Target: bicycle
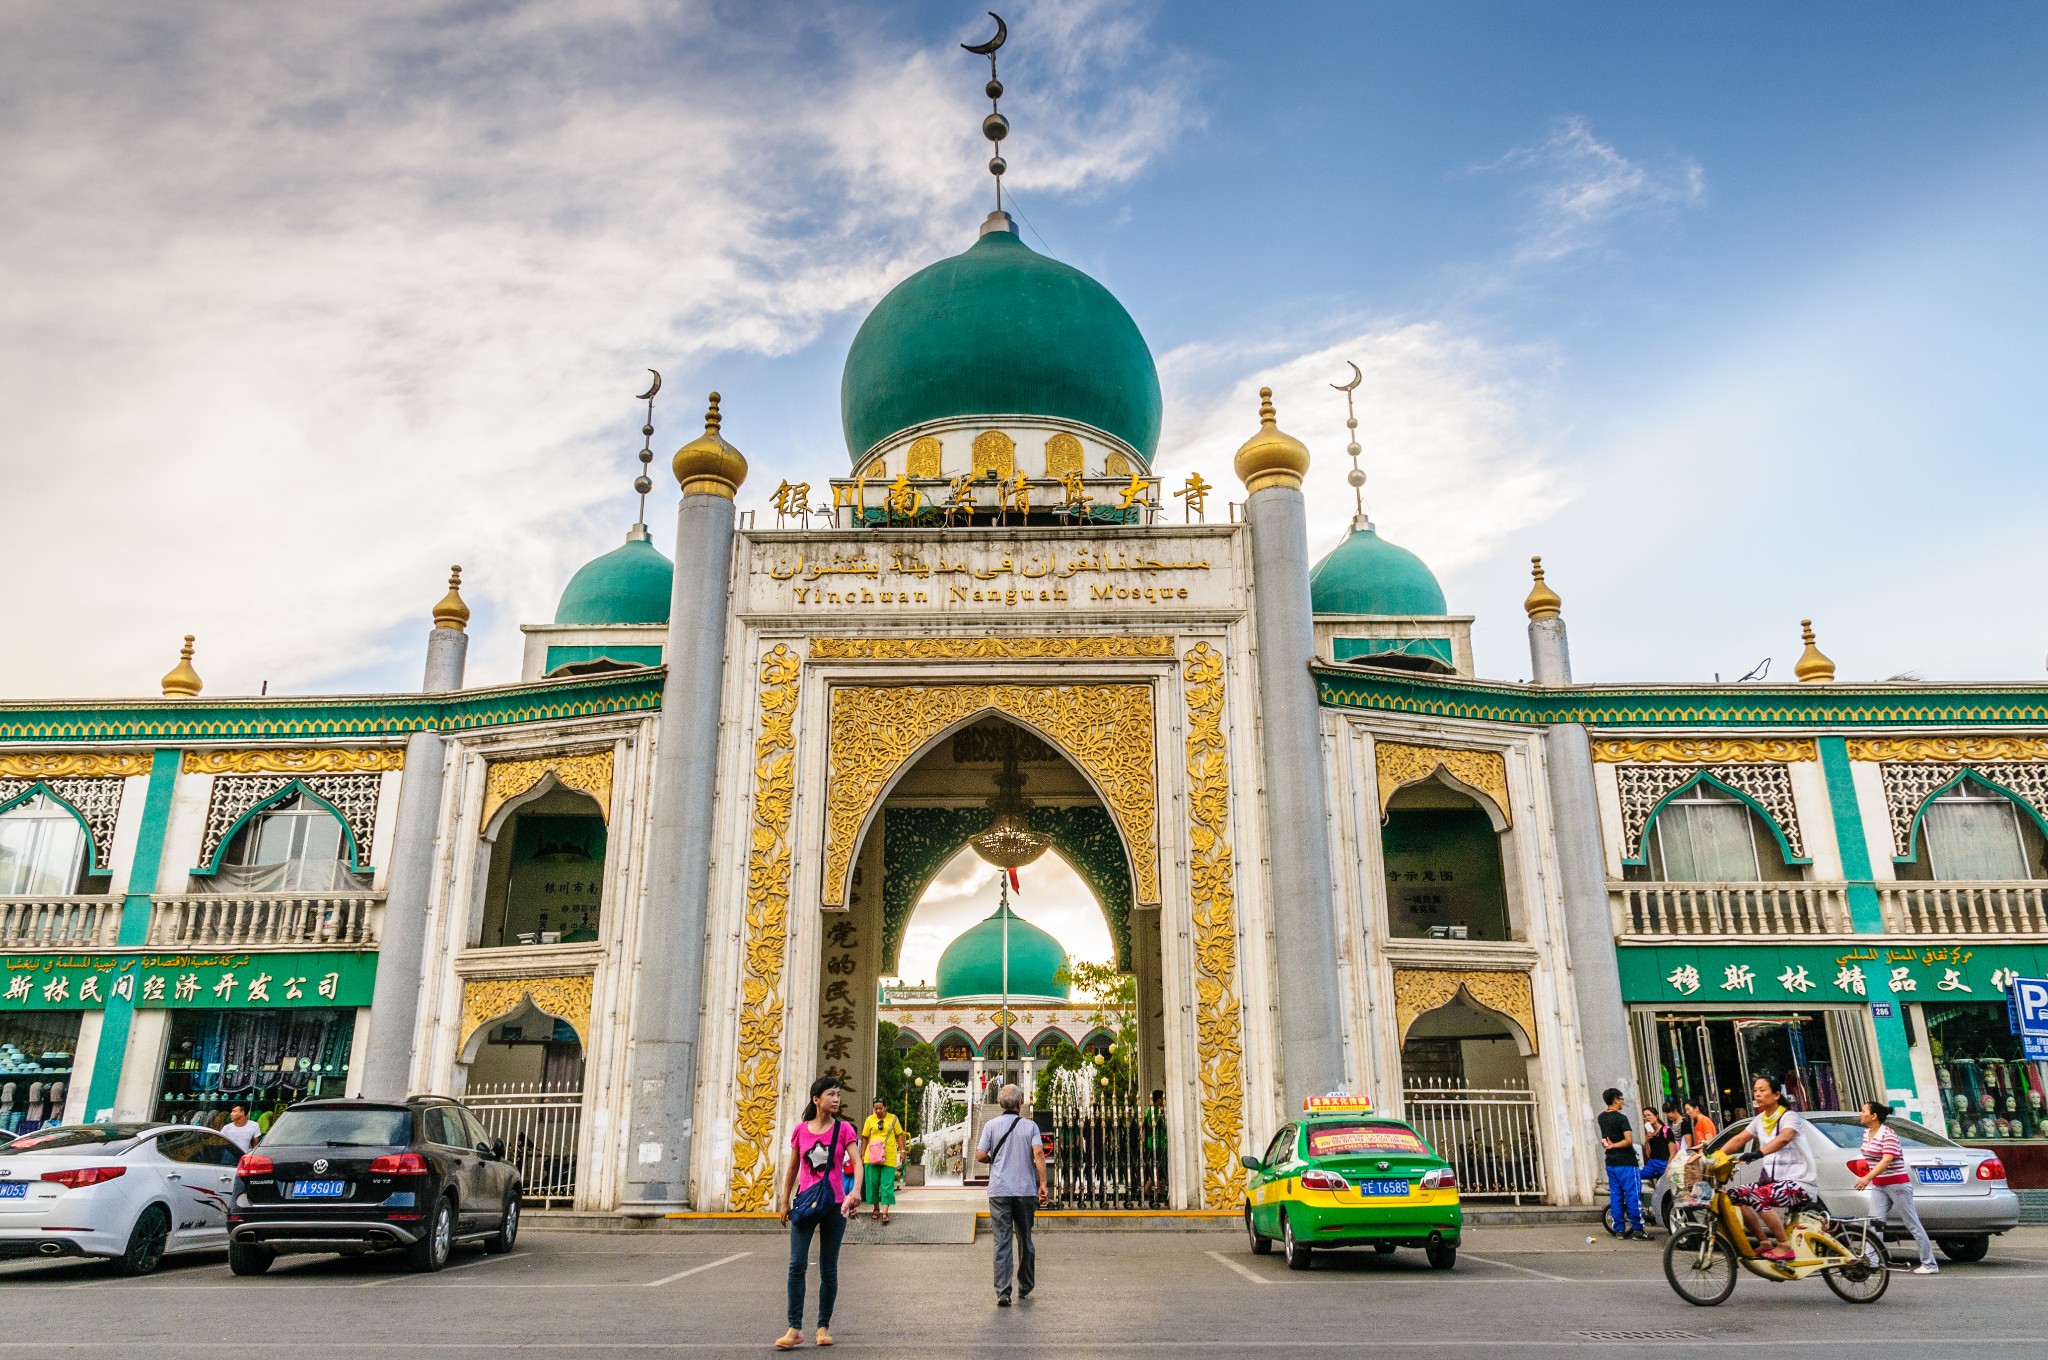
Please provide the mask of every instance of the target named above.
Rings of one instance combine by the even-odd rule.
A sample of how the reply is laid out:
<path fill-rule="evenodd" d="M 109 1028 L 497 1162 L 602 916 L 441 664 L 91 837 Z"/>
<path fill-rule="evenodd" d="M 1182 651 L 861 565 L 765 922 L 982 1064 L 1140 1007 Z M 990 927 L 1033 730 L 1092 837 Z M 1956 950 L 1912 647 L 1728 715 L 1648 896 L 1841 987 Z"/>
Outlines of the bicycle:
<path fill-rule="evenodd" d="M 1787 1238 L 1794 1254 L 1791 1260 L 1767 1260 L 1746 1231 L 1740 1207 L 1728 1196 L 1726 1184 L 1735 1171 L 1736 1161 L 1718 1152 L 1689 1166 L 1673 1206 L 1671 1232 L 1664 1251 L 1664 1273 L 1675 1292 L 1688 1303 L 1702 1307 L 1716 1306 L 1731 1296 L 1739 1277 L 1738 1267 L 1773 1283 L 1803 1280 L 1818 1274 L 1845 1303 L 1875 1303 L 1889 1287 L 1890 1263 L 1884 1242 L 1884 1224 L 1872 1218 L 1836 1219 L 1820 1207 L 1801 1208 L 1787 1219 Z"/>

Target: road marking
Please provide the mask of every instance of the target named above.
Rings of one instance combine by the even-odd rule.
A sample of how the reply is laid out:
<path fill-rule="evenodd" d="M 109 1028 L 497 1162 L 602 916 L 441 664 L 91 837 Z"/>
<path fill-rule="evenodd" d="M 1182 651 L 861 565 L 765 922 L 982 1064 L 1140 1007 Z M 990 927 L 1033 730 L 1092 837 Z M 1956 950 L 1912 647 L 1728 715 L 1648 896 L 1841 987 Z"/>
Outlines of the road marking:
<path fill-rule="evenodd" d="M 445 1266 L 439 1275 L 524 1257 L 532 1253 L 516 1251 L 501 1255 L 488 1254 L 462 1264 Z M 393 1283 L 414 1282 L 424 1283 L 431 1276 L 419 1274 L 415 1275 L 383 1276 L 352 1286 L 356 1288 L 373 1288 Z"/>
<path fill-rule="evenodd" d="M 1217 1251 L 1206 1251 L 1206 1255 L 1255 1284 L 1266 1285 L 1276 1282 L 1254 1271 L 1242 1263 L 1231 1259 Z"/>
<path fill-rule="evenodd" d="M 1462 1251 L 1461 1255 L 1466 1259 L 1522 1272 L 1543 1280 L 1561 1283 L 1594 1283 L 1590 1281 L 1580 1281 L 1489 1257 Z"/>
<path fill-rule="evenodd" d="M 738 1260 L 753 1254 L 749 1252 L 739 1252 L 720 1259 L 683 1270 L 648 1283 L 644 1287 L 658 1287 Z"/>

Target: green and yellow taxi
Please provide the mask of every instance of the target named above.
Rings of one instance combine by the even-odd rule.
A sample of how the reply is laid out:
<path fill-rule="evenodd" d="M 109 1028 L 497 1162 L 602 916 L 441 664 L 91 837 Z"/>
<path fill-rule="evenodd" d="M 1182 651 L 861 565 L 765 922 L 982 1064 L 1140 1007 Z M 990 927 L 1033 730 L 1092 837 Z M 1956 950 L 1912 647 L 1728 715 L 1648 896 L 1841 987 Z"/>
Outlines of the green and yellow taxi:
<path fill-rule="evenodd" d="M 1279 1240 L 1290 1269 L 1307 1270 L 1316 1249 L 1370 1247 L 1386 1253 L 1401 1247 L 1424 1249 L 1431 1267 L 1453 1268 L 1463 1223 L 1455 1170 L 1404 1121 L 1374 1115 L 1369 1098 L 1337 1095 L 1307 1098 L 1300 1117 L 1279 1130 L 1261 1156 L 1240 1158 L 1249 1177 L 1244 1218 L 1252 1252 L 1266 1255 Z"/>

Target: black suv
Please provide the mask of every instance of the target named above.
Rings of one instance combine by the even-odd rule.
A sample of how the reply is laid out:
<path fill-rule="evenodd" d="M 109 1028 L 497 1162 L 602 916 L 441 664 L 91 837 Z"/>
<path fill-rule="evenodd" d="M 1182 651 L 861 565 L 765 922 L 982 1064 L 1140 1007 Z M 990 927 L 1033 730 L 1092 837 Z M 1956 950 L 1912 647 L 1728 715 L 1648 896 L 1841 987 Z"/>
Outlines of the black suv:
<path fill-rule="evenodd" d="M 263 1274 L 280 1253 L 339 1252 L 403 1249 L 413 1270 L 436 1271 L 445 1266 L 456 1242 L 481 1241 L 489 1253 L 510 1252 L 518 1232 L 523 1183 L 519 1170 L 505 1159 L 504 1143 L 490 1137 L 470 1110 L 446 1097 L 414 1096 L 401 1102 L 341 1099 L 305 1101 L 281 1113 L 256 1149 L 240 1159 L 228 1220 L 230 1267 L 238 1275 Z"/>

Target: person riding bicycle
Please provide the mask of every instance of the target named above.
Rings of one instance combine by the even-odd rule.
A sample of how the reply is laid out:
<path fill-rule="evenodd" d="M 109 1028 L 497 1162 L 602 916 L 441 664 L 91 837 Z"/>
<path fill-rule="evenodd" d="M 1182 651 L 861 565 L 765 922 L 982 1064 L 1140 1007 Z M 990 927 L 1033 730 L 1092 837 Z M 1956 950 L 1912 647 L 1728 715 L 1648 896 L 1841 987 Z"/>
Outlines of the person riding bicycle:
<path fill-rule="evenodd" d="M 1759 1074 L 1751 1086 L 1757 1114 L 1749 1125 L 1732 1136 L 1721 1151 L 1734 1156 L 1748 1143 L 1755 1146 L 1742 1160 L 1762 1159 L 1761 1176 L 1754 1184 L 1730 1188 L 1726 1194 L 1742 1211 L 1746 1231 L 1754 1242 L 1767 1233 L 1773 1245 L 1759 1254 L 1765 1260 L 1789 1260 L 1793 1258 L 1784 1219 L 1812 1201 L 1802 1183 L 1813 1175 L 1797 1136 L 1803 1121 L 1784 1101 L 1784 1084 L 1776 1078 Z"/>

